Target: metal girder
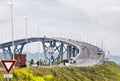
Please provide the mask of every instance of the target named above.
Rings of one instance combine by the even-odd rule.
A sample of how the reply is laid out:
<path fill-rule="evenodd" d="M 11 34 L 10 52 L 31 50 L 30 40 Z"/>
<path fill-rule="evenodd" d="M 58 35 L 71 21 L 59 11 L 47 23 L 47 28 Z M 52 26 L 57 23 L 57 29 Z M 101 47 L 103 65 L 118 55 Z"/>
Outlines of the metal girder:
<path fill-rule="evenodd" d="M 61 45 L 57 46 L 56 44 L 55 46 L 55 50 L 53 51 L 58 51 L 58 53 L 60 53 L 60 49 L 58 49 L 62 46 Z M 57 54 L 59 55 L 55 58 L 54 62 L 55 61 L 57 60 L 57 62 L 60 57 L 60 54 Z"/>
<path fill-rule="evenodd" d="M 9 58 L 12 58 L 12 54 L 11 49 L 10 47 L 5 47 L 7 48 L 2 48 L 4 55 L 5 59 L 8 57 L 6 56 L 7 54 L 11 57 Z"/>
<path fill-rule="evenodd" d="M 15 45 L 14 52 L 16 54 L 22 54 L 23 49 L 25 44 L 21 44 L 23 45 Z"/>
<path fill-rule="evenodd" d="M 58 53 L 59 53 L 57 57 L 56 59 L 55 57 L 55 62 L 57 59 L 57 62 L 59 62 L 63 60 L 63 53 L 64 55 L 67 50 L 62 42 L 61 43 L 59 46 L 56 46 L 56 49 L 58 49 Z"/>
<path fill-rule="evenodd" d="M 64 55 L 66 51 L 67 53 L 67 47 L 66 49 L 65 45 L 63 45 L 63 49 L 65 49 L 63 52 Z"/>
<path fill-rule="evenodd" d="M 7 55 L 9 55 L 12 60 L 12 51 L 11 47 L 13 46 L 7 46 L 9 47 L 2 48 L 5 58 L 7 58 L 6 54 Z M 20 45 L 15 45 L 15 48 L 13 48 L 14 52 L 14 54 L 21 54 L 24 46 L 24 44 Z M 17 47 L 20 46 L 19 48 Z"/>
<path fill-rule="evenodd" d="M 75 47 L 72 48 L 73 52 L 73 57 L 75 57 L 75 49 L 76 51 Z"/>
<path fill-rule="evenodd" d="M 68 45 L 67 48 L 67 59 L 69 60 L 72 56 L 72 46 Z"/>
<path fill-rule="evenodd" d="M 55 45 L 55 47 L 54 51 L 55 51 L 57 50 L 59 53 L 60 49 L 59 51 L 60 44 L 59 46 Z"/>
<path fill-rule="evenodd" d="M 72 54 L 72 46 L 69 46 L 69 58 L 71 58 Z"/>
<path fill-rule="evenodd" d="M 56 41 L 54 40 L 52 41 L 50 41 L 50 47 L 55 47 L 56 43 Z"/>
<path fill-rule="evenodd" d="M 50 44 L 50 46 L 48 46 L 54 48 L 56 43 L 54 40 L 49 42 Z M 54 56 L 50 56 L 51 61 L 53 64 L 55 60 Z M 50 59 L 49 62 L 50 64 Z"/>

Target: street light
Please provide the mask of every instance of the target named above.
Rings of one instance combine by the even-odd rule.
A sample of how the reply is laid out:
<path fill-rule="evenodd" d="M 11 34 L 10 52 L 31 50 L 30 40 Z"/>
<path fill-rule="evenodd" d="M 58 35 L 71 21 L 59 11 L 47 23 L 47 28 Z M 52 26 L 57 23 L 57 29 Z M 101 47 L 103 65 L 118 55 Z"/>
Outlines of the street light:
<path fill-rule="evenodd" d="M 25 36 L 26 41 L 26 45 L 28 42 L 28 25 L 27 21 L 28 23 L 28 18 L 26 14 L 25 16 L 21 16 L 25 19 L 24 23 L 25 21 L 25 30 L 26 38 Z M 26 46 L 26 53 L 29 53 L 28 52 L 28 46 L 27 44 Z M 29 67 L 28 60 L 28 58 L 27 59 L 27 61 L 26 62 L 28 67 Z M 27 56 L 28 57 L 28 55 L 29 54 L 26 54 Z"/>
<path fill-rule="evenodd" d="M 25 17 L 25 23 L 26 35 L 26 41 L 28 44 L 27 38 L 28 40 L 28 30 L 27 32 L 28 28 L 27 29 L 28 25 L 27 26 L 28 17 L 27 16 L 23 16 L 24 19 Z"/>
<path fill-rule="evenodd" d="M 27 26 L 28 17 L 27 16 L 23 16 L 23 17 L 25 20 L 25 27 L 26 39 L 26 45 L 28 42 L 28 24 Z M 28 53 L 28 44 L 26 47 L 26 52 Z M 28 68 L 29 67 L 28 63 L 27 64 Z M 27 57 L 29 56 L 28 55 L 27 53 Z M 27 62 L 28 61 L 28 58 L 27 58 Z"/>
<path fill-rule="evenodd" d="M 14 37 L 13 24 L 13 5 L 14 5 L 12 1 L 12 0 L 9 2 L 7 3 L 10 4 L 10 10 L 11 16 L 10 14 L 11 18 L 11 29 L 12 41 L 12 46 L 14 46 Z M 14 47 L 12 47 L 12 51 L 13 55 L 12 58 L 14 61 Z"/>
<path fill-rule="evenodd" d="M 37 28 L 38 26 L 38 42 L 40 42 L 39 37 L 39 33 L 40 25 L 36 25 Z M 40 44 L 38 44 L 38 49 L 40 54 Z M 39 68 L 40 66 L 40 59 L 39 61 Z"/>

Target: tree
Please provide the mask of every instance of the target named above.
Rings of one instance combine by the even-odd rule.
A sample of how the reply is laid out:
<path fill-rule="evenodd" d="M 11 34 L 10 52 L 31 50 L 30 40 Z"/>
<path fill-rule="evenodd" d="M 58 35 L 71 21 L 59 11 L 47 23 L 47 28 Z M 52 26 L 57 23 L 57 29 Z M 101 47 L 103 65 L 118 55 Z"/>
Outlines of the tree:
<path fill-rule="evenodd" d="M 30 65 L 34 64 L 34 60 L 32 59 L 31 58 Z"/>
<path fill-rule="evenodd" d="M 44 65 L 44 61 L 42 61 L 41 59 L 35 63 L 38 65 L 41 64 L 39 65 Z"/>

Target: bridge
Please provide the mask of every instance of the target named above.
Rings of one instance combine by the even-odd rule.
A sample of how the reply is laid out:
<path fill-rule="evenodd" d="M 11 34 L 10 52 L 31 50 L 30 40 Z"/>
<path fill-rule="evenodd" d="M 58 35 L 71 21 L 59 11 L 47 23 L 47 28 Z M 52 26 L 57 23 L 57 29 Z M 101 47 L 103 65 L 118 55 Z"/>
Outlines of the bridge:
<path fill-rule="evenodd" d="M 14 53 L 15 54 L 22 54 L 23 52 L 23 50 L 25 46 L 26 45 L 33 42 L 41 42 L 43 47 L 43 51 L 45 63 L 47 63 L 51 61 L 51 63 L 59 63 L 64 60 L 67 59 L 69 62 L 72 58 L 73 59 L 76 61 L 70 65 L 79 66 L 92 66 L 98 64 L 103 60 L 104 56 L 105 55 L 103 50 L 100 48 L 91 44 L 86 43 L 81 41 L 78 41 L 70 39 L 65 38 L 61 38 L 53 37 L 55 38 L 39 37 L 31 37 L 33 38 L 21 39 L 12 41 L 0 44 L 0 49 L 2 49 L 5 59 L 9 54 L 9 56 L 12 60 L 12 55 Z M 54 50 L 52 54 L 50 56 L 50 48 Z M 14 44 L 14 48 L 13 49 L 12 48 Z M 14 51 L 13 52 L 12 54 L 12 50 Z"/>

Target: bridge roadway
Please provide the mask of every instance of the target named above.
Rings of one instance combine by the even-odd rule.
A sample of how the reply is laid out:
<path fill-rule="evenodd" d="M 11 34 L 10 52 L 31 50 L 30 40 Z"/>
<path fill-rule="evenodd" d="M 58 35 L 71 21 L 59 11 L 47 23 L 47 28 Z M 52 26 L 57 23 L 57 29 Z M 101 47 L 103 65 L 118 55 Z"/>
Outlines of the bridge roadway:
<path fill-rule="evenodd" d="M 105 55 L 103 49 L 102 52 L 103 50 L 102 54 L 99 55 L 98 53 L 98 49 L 101 49 L 98 47 L 94 46 L 94 45 L 79 41 L 69 39 L 61 38 L 55 38 L 53 39 L 64 41 L 72 44 L 76 46 L 77 48 L 78 46 L 79 51 L 79 55 L 78 53 L 76 57 L 73 57 L 76 59 L 76 63 L 70 65 L 77 66 L 92 66 L 97 64 L 101 64 L 102 60 L 103 60 L 104 56 Z"/>
<path fill-rule="evenodd" d="M 76 61 L 76 63 L 72 64 L 69 65 L 80 66 L 92 66 L 98 64 L 103 60 L 104 56 L 105 55 L 103 50 L 101 48 L 102 52 L 102 54 L 98 54 L 98 49 L 100 49 L 99 47 L 94 46 L 94 45 L 83 42 L 70 39 L 64 38 L 60 38 L 56 37 L 52 38 L 42 37 L 36 38 L 38 37 L 33 38 L 35 37 L 31 38 L 29 38 L 27 39 L 27 43 L 26 43 L 26 39 L 23 39 L 15 40 L 14 43 L 16 46 L 21 44 L 25 44 L 29 43 L 38 41 L 39 38 L 39 42 L 40 41 L 44 40 L 45 41 L 50 41 L 48 42 L 52 41 L 56 40 L 55 41 L 64 43 L 73 45 L 74 46 L 78 48 L 76 49 L 79 49 L 78 55 L 77 53 L 76 56 L 74 58 Z M 4 49 L 3 48 L 12 46 L 12 42 L 8 42 L 6 43 L 0 44 L 0 49 Z M 20 51 L 21 54 L 22 50 L 22 48 Z"/>

